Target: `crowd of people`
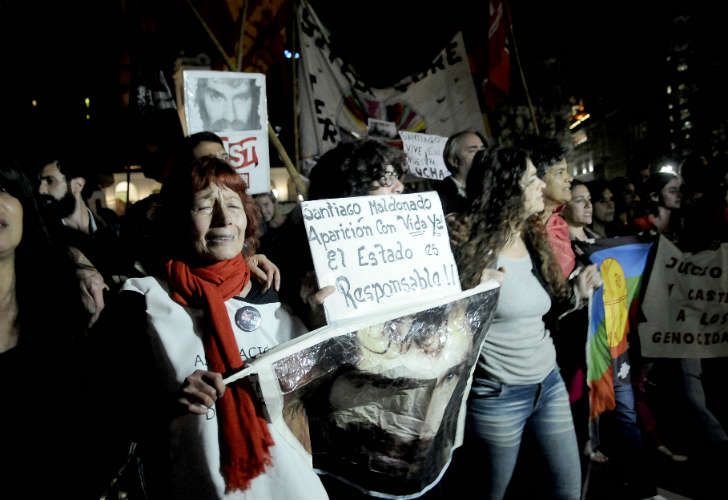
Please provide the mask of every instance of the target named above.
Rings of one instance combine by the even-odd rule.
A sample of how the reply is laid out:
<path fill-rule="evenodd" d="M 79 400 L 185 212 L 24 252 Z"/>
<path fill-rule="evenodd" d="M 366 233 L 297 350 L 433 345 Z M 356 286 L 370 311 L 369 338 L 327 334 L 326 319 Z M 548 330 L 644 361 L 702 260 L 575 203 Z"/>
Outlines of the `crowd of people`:
<path fill-rule="evenodd" d="M 4 450 L 11 467 L 0 489 L 30 497 L 69 492 L 73 498 L 322 498 L 345 498 L 352 492 L 322 481 L 311 466 L 310 443 L 284 440 L 268 422 L 250 383 L 223 384 L 223 379 L 274 346 L 325 324 L 321 306 L 334 289 L 318 288 L 299 207 L 285 213 L 272 193 L 249 196 L 245 183 L 228 163 L 222 139 L 210 131 L 186 137 L 160 192 L 130 206 L 120 222 L 87 201 L 91 176 L 74 157 L 40 160 L 26 166 L 7 161 L 0 166 L 0 362 L 3 392 L 14 411 L 3 412 Z M 664 235 L 688 252 L 713 248 L 727 237 L 726 167 L 693 162 L 687 184 L 677 173 L 654 172 L 647 178 L 597 179 L 586 183 L 573 179 L 563 149 L 556 140 L 535 138 L 514 147 L 494 146 L 476 131 L 462 131 L 448 138 L 443 159 L 452 175 L 441 182 L 415 186 L 439 192 L 464 290 L 491 278 L 500 282 L 499 302 L 475 369 L 468 401 L 464 446 L 434 495 L 448 496 L 454 487 L 494 500 L 516 494 L 518 480 L 543 479 L 540 498 L 581 499 L 589 463 L 612 464 L 624 498 L 659 498 L 654 470 L 656 456 L 678 463 L 694 459 L 697 448 L 671 438 L 650 390 L 658 374 L 671 373 L 680 395 L 713 464 L 728 455 L 728 437 L 706 394 L 704 364 L 689 358 L 676 363 L 642 359 L 637 348 L 629 349 L 630 370 L 615 366 L 615 409 L 597 422 L 589 422 L 585 368 L 586 302 L 602 284 L 598 269 L 583 256 L 596 239 L 635 234 Z M 366 138 L 342 143 L 323 155 L 310 173 L 309 199 L 402 193 L 408 188 L 404 152 L 380 140 Z M 522 468 L 530 459 L 539 474 Z"/>

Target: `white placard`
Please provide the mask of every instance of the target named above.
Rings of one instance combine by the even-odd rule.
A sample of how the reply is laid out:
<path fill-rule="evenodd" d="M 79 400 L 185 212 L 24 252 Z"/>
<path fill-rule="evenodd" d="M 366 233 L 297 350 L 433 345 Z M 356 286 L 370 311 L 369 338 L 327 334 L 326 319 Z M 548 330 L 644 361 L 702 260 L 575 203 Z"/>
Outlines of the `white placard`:
<path fill-rule="evenodd" d="M 397 127 L 395 123 L 383 120 L 368 118 L 368 135 L 371 136 L 380 137 L 388 139 L 396 138 L 397 134 Z"/>
<path fill-rule="evenodd" d="M 304 221 L 318 281 L 319 287 L 334 286 L 337 291 L 323 303 L 328 322 L 349 318 L 355 318 L 459 292 L 461 288 L 457 270 L 450 247 L 448 234 L 439 197 L 435 192 L 398 195 L 368 196 L 303 202 L 302 207 Z"/>
<path fill-rule="evenodd" d="M 189 134 L 204 131 L 214 132 L 222 138 L 229 155 L 231 164 L 249 186 L 248 193 L 253 194 L 270 191 L 270 166 L 268 146 L 267 111 L 265 76 L 261 74 L 213 71 L 185 70 L 183 76 L 186 126 Z"/>
<path fill-rule="evenodd" d="M 639 325 L 642 354 L 649 357 L 692 358 L 724 357 L 728 355 L 728 244 L 724 243 L 718 250 L 708 250 L 693 254 L 682 252 L 665 237 L 661 235 L 658 248 L 641 308 L 646 321 Z"/>
<path fill-rule="evenodd" d="M 403 148 L 407 158 L 409 173 L 418 177 L 441 180 L 449 176 L 450 173 L 445 164 L 443 154 L 448 138 L 434 135 L 401 131 L 399 133 L 403 142 Z"/>

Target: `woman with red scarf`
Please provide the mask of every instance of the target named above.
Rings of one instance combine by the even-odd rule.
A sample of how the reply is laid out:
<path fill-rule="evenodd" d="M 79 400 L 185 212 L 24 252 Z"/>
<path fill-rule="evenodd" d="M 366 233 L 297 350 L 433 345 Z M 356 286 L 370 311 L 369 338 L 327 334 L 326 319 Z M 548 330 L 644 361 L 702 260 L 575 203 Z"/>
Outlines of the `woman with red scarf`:
<path fill-rule="evenodd" d="M 301 323 L 284 310 L 272 290 L 264 290 L 251 276 L 243 253 L 254 253 L 257 221 L 254 201 L 245 192 L 246 184 L 225 161 L 212 157 L 203 157 L 165 183 L 162 194 L 167 248 L 166 276 L 130 279 L 124 286 L 125 294 L 136 300 L 137 310 L 146 311 L 145 325 L 156 371 L 155 376 L 175 411 L 170 413 L 162 432 L 146 432 L 153 444 L 142 442 L 148 449 L 163 451 L 144 465 L 152 497 L 201 499 L 328 498 L 311 465 L 311 457 L 290 432 L 269 426 L 251 385 L 245 383 L 223 384 L 223 378 L 243 368 L 245 362 L 277 344 L 305 331 Z"/>

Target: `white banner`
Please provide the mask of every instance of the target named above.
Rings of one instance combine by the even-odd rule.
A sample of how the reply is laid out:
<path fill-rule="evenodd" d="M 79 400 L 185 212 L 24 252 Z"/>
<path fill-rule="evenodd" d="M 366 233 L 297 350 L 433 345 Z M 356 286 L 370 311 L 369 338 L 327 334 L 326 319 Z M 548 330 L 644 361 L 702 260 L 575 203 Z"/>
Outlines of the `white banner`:
<path fill-rule="evenodd" d="M 408 173 L 417 177 L 428 178 L 437 180 L 441 180 L 449 176 L 450 173 L 445 164 L 443 154 L 448 138 L 434 135 L 415 133 L 402 131 L 399 133 L 403 142 L 403 148 L 407 158 L 408 168 Z"/>
<path fill-rule="evenodd" d="M 642 355 L 650 357 L 685 358 L 723 357 L 728 355 L 728 274 L 728 243 L 723 243 L 718 250 L 705 251 L 694 254 L 684 253 L 664 237 L 660 237 L 659 245 L 642 306 L 646 321 L 639 326 Z"/>
<path fill-rule="evenodd" d="M 485 132 L 476 92 L 470 72 L 462 34 L 458 33 L 436 57 L 427 68 L 402 80 L 390 88 L 374 89 L 360 79 L 352 66 L 332 50 L 329 33 L 308 3 L 302 0 L 298 8 L 298 25 L 302 51 L 299 82 L 301 116 L 300 120 L 302 156 L 307 171 L 316 158 L 349 136 L 363 136 L 367 134 L 369 118 L 394 122 L 399 130 L 428 133 L 447 137 L 461 130 L 469 129 Z"/>
<path fill-rule="evenodd" d="M 189 134 L 204 131 L 214 132 L 223 139 L 224 145 L 230 157 L 230 163 L 247 183 L 249 194 L 268 192 L 270 188 L 270 167 L 268 146 L 267 111 L 265 76 L 261 74 L 212 71 L 185 70 L 183 74 L 186 126 Z"/>
<path fill-rule="evenodd" d="M 333 285 L 337 291 L 325 301 L 324 307 L 329 322 L 347 318 L 360 317 L 389 308 L 394 308 L 461 291 L 458 273 L 450 247 L 448 233 L 439 198 L 435 192 L 398 195 L 368 196 L 303 202 L 302 211 L 319 287 Z"/>

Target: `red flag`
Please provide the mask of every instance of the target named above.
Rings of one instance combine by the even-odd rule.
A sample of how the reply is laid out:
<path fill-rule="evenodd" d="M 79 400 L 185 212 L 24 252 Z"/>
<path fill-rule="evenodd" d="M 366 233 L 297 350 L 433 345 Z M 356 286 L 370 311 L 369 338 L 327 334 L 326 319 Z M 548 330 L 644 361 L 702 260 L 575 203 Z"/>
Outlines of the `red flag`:
<path fill-rule="evenodd" d="M 487 75 L 483 83 L 486 105 L 493 108 L 503 96 L 508 95 L 510 84 L 510 59 L 508 35 L 511 27 L 511 22 L 509 14 L 504 4 L 504 0 L 489 0 L 488 44 L 488 66 Z"/>

